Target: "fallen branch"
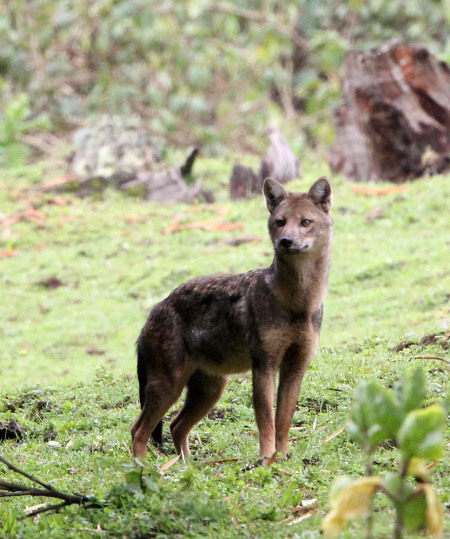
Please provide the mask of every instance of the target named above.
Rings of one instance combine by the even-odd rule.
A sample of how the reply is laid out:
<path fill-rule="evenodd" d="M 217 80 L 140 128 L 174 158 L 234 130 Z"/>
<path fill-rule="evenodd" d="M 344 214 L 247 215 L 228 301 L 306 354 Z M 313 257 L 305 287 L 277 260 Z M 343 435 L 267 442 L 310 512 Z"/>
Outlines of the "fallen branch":
<path fill-rule="evenodd" d="M 415 356 L 415 359 L 433 360 L 437 360 L 450 364 L 450 360 L 444 358 L 433 356 Z"/>
<path fill-rule="evenodd" d="M 103 506 L 91 497 L 78 494 L 67 494 L 56 489 L 52 486 L 21 470 L 0 456 L 0 461 L 7 466 L 10 470 L 23 476 L 44 488 L 31 487 L 18 483 L 13 483 L 4 481 L 0 481 L 0 498 L 23 496 L 40 496 L 60 499 L 63 502 L 56 504 L 46 505 L 29 513 L 20 518 L 26 518 L 33 517 L 39 514 L 50 511 L 54 512 L 69 505 L 76 504 L 82 505 L 93 508 Z"/>

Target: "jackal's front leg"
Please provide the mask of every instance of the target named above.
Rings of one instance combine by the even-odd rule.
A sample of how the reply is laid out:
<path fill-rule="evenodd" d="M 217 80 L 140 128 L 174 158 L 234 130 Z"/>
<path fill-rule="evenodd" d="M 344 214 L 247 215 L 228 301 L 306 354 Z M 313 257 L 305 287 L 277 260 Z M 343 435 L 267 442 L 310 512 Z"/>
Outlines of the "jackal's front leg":
<path fill-rule="evenodd" d="M 275 428 L 273 408 L 274 398 L 274 389 L 275 373 L 272 369 L 268 369 L 263 367 L 257 367 L 253 369 L 253 400 L 257 425 L 258 426 L 260 447 L 260 455 L 262 459 L 272 456 L 275 450 Z"/>
<path fill-rule="evenodd" d="M 281 365 L 277 398 L 276 419 L 275 423 L 276 427 L 276 451 L 286 457 L 287 451 L 289 430 L 291 426 L 292 420 L 296 407 L 301 388 L 303 378 L 309 364 L 312 354 L 306 354 L 292 358 Z"/>

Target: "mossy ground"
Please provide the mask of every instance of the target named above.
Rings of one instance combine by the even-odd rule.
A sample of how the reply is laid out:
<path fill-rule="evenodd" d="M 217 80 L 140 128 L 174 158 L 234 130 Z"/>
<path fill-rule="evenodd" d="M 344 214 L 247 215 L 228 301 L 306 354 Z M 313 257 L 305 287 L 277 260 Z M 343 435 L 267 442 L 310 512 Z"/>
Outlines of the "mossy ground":
<path fill-rule="evenodd" d="M 355 183 L 332 177 L 334 196 L 334 239 L 329 291 L 319 351 L 308 372 L 294 419 L 290 459 L 269 468 L 242 469 L 257 458 L 257 439 L 252 407 L 250 376 L 234 377 L 218 406 L 217 412 L 198 424 L 191 437 L 194 459 L 186 465 L 179 461 L 162 474 L 155 472 L 175 454 L 169 438 L 161 453 L 152 453 L 145 473 L 154 480 L 155 489 L 138 495 L 129 490 L 123 479 L 131 464 L 129 429 L 138 412 L 134 345 L 149 308 L 182 282 L 197 275 L 219 272 L 242 272 L 271 264 L 272 252 L 266 229 L 267 215 L 262 197 L 234 203 L 228 202 L 227 183 L 232 162 L 205 160 L 199 162 L 195 173 L 216 196 L 215 205 L 153 205 L 111 190 L 99 197 L 79 198 L 40 192 L 38 185 L 51 178 L 37 166 L 2 173 L 0 180 L 0 252 L 15 256 L 0 258 L 2 350 L 0 354 L 0 422 L 14 418 L 26 431 L 23 442 L 6 441 L 1 447 L 2 456 L 63 491 L 83 493 L 110 500 L 106 508 L 85 510 L 73 506 L 58 514 L 14 523 L 11 519 L 42 500 L 17 498 L 0 506 L 0 522 L 7 537 L 90 537 L 101 534 L 112 537 L 319 537 L 321 520 L 328 509 L 328 490 L 334 477 L 343 473 L 357 475 L 364 473 L 363 456 L 344 431 L 327 441 L 328 437 L 344 426 L 356 381 L 373 376 L 388 386 L 421 363 L 427 374 L 430 403 L 445 395 L 447 372 L 442 361 L 416 359 L 420 356 L 447 356 L 445 337 L 449 289 L 448 238 L 449 177 L 425 178 L 406 185 L 404 191 L 382 195 L 354 193 Z M 241 225 L 234 231 L 190 229 L 171 234 L 170 225 L 176 217 L 182 223 L 203 221 Z M 290 190 L 305 190 L 318 176 L 329 173 L 326 166 L 304 163 L 304 178 L 289 185 Z M 444 503 L 448 503 L 448 467 L 443 460 L 434 468 L 433 479 Z M 310 518 L 289 526 L 302 501 L 317 497 L 318 509 Z M 375 516 L 377 538 L 391 535 L 392 513 L 384 510 Z M 376 457 L 380 473 L 397 460 L 396 448 L 382 447 Z M 234 247 L 223 241 L 244 236 L 257 236 L 260 240 Z M 363 524 L 355 524 L 348 537 L 362 537 Z M 1 469 L 0 478 L 14 479 L 11 473 Z"/>

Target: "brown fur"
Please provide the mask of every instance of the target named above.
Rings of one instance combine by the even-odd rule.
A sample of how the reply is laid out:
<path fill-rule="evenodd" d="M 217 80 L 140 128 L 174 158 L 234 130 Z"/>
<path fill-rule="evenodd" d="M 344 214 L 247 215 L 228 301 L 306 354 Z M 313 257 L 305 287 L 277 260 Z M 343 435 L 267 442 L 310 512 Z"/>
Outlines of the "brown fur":
<path fill-rule="evenodd" d="M 253 399 L 259 434 L 261 459 L 271 457 L 276 451 L 286 456 L 289 430 L 301 387 L 303 377 L 317 347 L 322 317 L 322 306 L 326 293 L 332 225 L 330 216 L 331 190 L 327 179 L 321 178 L 314 183 L 308 193 L 289 193 L 276 181 L 267 178 L 263 186 L 269 213 L 269 232 L 274 248 L 274 260 L 270 267 L 235 275 L 222 274 L 195 278 L 179 287 L 152 310 L 138 340 L 138 374 L 140 387 L 141 413 L 132 427 L 133 455 L 145 459 L 147 443 L 151 435 L 157 443 L 162 440 L 162 417 L 180 396 L 183 388 L 187 387 L 186 399 L 182 408 L 170 425 L 173 441 L 178 452 L 189 456 L 188 436 L 193 426 L 205 416 L 219 399 L 231 374 L 253 370 Z M 275 376 L 280 371 L 275 418 L 274 401 Z"/>

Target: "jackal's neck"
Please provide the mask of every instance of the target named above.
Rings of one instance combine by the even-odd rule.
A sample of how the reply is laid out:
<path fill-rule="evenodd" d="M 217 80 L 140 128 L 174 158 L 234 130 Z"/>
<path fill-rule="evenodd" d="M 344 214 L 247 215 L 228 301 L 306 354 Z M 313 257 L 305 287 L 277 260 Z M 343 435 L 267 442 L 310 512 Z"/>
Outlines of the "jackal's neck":
<path fill-rule="evenodd" d="M 300 255 L 287 256 L 283 257 L 276 254 L 271 268 L 274 292 L 284 307 L 289 310 L 296 311 L 298 310 L 315 312 L 322 304 L 326 296 L 329 266 L 329 249 L 317 254 L 307 253 Z"/>

